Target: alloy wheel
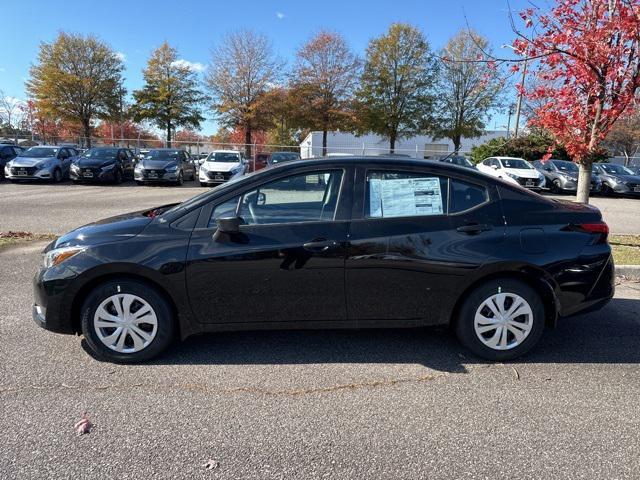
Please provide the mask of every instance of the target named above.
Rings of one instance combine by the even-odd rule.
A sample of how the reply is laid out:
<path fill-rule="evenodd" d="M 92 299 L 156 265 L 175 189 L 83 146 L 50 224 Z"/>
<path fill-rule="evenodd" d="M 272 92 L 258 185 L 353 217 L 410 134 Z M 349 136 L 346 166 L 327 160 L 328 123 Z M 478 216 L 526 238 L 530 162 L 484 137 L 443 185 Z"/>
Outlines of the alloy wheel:
<path fill-rule="evenodd" d="M 93 323 L 98 339 L 108 348 L 120 353 L 135 353 L 142 350 L 152 343 L 158 330 L 158 321 L 155 311 L 147 301 L 137 295 L 129 294 L 115 294 L 102 301 L 94 313 Z"/>
<path fill-rule="evenodd" d="M 524 298 L 514 293 L 497 293 L 484 300 L 477 309 L 474 320 L 474 330 L 479 340 L 486 346 L 494 350 L 509 350 L 522 344 L 533 328 L 533 314 L 531 306 Z"/>

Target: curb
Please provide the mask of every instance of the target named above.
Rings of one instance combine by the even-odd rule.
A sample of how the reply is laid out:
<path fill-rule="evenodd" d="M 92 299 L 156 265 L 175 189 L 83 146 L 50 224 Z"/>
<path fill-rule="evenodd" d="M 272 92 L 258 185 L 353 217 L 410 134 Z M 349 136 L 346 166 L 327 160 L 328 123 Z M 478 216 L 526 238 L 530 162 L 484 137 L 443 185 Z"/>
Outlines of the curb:
<path fill-rule="evenodd" d="M 640 279 L 640 265 L 615 265 L 615 275 L 618 277 L 624 277 L 634 279 Z"/>

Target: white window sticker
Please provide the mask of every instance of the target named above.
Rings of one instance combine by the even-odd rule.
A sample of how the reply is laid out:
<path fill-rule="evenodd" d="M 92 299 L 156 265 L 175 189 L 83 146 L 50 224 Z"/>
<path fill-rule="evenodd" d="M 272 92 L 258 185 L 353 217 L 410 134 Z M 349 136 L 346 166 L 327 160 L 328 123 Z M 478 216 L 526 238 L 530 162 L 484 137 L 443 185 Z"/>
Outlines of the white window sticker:
<path fill-rule="evenodd" d="M 443 214 L 443 204 L 439 177 L 429 178 L 387 179 L 371 179 L 369 183 L 370 193 L 370 217 L 388 217 L 434 215 Z"/>

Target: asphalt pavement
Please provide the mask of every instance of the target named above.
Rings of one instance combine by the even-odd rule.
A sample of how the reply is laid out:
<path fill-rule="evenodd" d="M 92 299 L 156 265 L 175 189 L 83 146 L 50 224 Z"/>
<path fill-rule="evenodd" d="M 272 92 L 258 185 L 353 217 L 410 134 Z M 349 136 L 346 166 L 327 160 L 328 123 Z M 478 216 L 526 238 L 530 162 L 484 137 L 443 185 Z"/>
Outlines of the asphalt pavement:
<path fill-rule="evenodd" d="M 559 478 L 640 478 L 640 416 L 637 403 L 640 393 L 640 283 L 618 284 L 616 298 L 601 312 L 564 319 L 556 329 L 547 331 L 535 351 L 516 363 L 490 364 L 475 358 L 444 329 L 404 330 L 250 332 L 212 334 L 189 338 L 149 365 L 125 366 L 99 362 L 85 352 L 81 338 L 48 333 L 35 325 L 30 318 L 31 278 L 39 261 L 42 242 L 0 251 L 0 289 L 2 297 L 0 368 L 0 479 L 72 478 L 129 479 L 164 478 L 189 479 L 440 478 Z M 94 426 L 90 434 L 76 437 L 73 427 L 85 410 Z M 204 468 L 211 459 L 214 469 Z"/>
<path fill-rule="evenodd" d="M 120 185 L 74 185 L 68 182 L 57 184 L 47 184 L 27 183 L 13 184 L 6 182 L 0 182 L 0 231 L 15 230 L 23 230 L 35 233 L 47 233 L 62 234 L 72 229 L 97 220 L 122 213 L 183 201 L 209 189 L 209 187 L 200 187 L 198 182 L 186 182 L 182 187 L 161 185 L 151 186 L 138 186 L 132 182 L 127 182 Z M 640 199 L 622 198 L 592 197 L 591 203 L 600 209 L 613 234 L 640 234 Z M 571 200 L 576 198 L 567 194 L 554 197 L 566 200 Z"/>

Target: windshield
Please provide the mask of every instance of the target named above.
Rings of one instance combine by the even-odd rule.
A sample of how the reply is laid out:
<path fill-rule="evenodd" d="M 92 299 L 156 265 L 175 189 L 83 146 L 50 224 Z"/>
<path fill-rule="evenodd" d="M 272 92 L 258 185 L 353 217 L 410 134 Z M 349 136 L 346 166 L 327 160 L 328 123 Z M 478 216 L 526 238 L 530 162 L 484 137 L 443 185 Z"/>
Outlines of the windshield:
<path fill-rule="evenodd" d="M 473 165 L 471 161 L 464 157 L 455 157 L 452 159 L 452 163 L 453 163 L 460 166 L 472 167 Z"/>
<path fill-rule="evenodd" d="M 93 148 L 88 150 L 82 154 L 81 158 L 104 159 L 112 158 L 117 157 L 118 149 L 113 148 Z"/>
<path fill-rule="evenodd" d="M 553 161 L 552 163 L 560 170 L 564 172 L 578 172 L 578 167 L 575 163 L 566 161 Z"/>
<path fill-rule="evenodd" d="M 600 166 L 605 172 L 609 174 L 626 175 L 633 175 L 632 171 L 622 166 L 613 164 L 601 164 Z"/>
<path fill-rule="evenodd" d="M 273 163 L 283 162 L 290 161 L 299 160 L 300 158 L 299 154 L 291 152 L 276 152 L 278 153 L 273 153 L 270 158 Z"/>
<path fill-rule="evenodd" d="M 39 158 L 46 157 L 53 157 L 57 154 L 58 150 L 57 148 L 50 148 L 32 147 L 23 152 L 22 152 L 20 156 L 25 157 Z"/>
<path fill-rule="evenodd" d="M 502 163 L 505 168 L 522 169 L 532 169 L 531 165 L 526 162 L 525 160 L 519 159 L 502 159 L 501 161 Z"/>
<path fill-rule="evenodd" d="M 179 159 L 180 155 L 180 150 L 151 150 L 145 155 L 145 159 L 152 160 L 175 160 Z"/>
<path fill-rule="evenodd" d="M 236 163 L 240 162 L 240 156 L 238 153 L 228 152 L 219 152 L 215 153 L 211 153 L 206 161 L 210 162 L 231 163 Z"/>

